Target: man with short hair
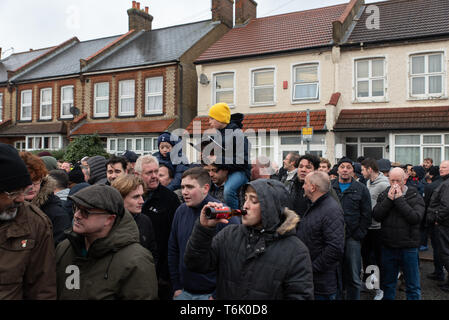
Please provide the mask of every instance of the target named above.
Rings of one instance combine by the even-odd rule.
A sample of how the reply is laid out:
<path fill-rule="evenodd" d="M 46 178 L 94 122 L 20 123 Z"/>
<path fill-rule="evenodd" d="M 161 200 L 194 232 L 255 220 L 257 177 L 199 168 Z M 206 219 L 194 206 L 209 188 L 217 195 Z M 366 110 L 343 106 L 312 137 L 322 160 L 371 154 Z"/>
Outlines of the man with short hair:
<path fill-rule="evenodd" d="M 309 250 L 312 262 L 313 270 L 314 294 L 316 300 L 336 300 L 338 285 L 338 268 L 340 260 L 343 256 L 345 243 L 343 210 L 336 200 L 329 195 L 330 187 L 330 182 L 329 177 L 326 173 L 319 171 L 312 171 L 306 177 L 303 186 L 304 192 L 306 196 L 311 202 L 310 206 L 303 216 L 297 228 L 297 234 L 300 240 L 303 241 Z"/>
<path fill-rule="evenodd" d="M 55 181 L 56 182 L 54 190 L 54 194 L 62 201 L 66 201 L 68 195 L 70 191 L 69 184 L 69 177 L 65 170 L 60 169 L 57 169 L 49 171 L 49 176 L 51 176 Z"/>
<path fill-rule="evenodd" d="M 65 300 L 128 300 L 157 299 L 157 281 L 153 258 L 149 251 L 139 244 L 139 230 L 132 216 L 124 207 L 123 200 L 119 192 L 112 187 L 105 185 L 95 185 L 84 188 L 70 197 L 74 204 L 74 217 L 73 226 L 67 233 L 67 239 L 59 244 L 56 251 L 58 294 L 58 299 Z M 73 265 L 78 269 L 78 284 L 73 277 Z M 76 290 L 68 285 L 73 280 Z M 72 273 L 67 271 L 72 269 Z"/>
<path fill-rule="evenodd" d="M 435 237 L 438 244 L 439 253 L 438 257 L 444 267 L 449 271 L 449 159 L 441 162 L 439 171 L 442 180 L 438 187 L 433 191 L 428 209 L 427 210 L 427 225 L 435 225 Z M 447 281 L 439 287 L 444 291 L 449 293 L 449 276 Z"/>
<path fill-rule="evenodd" d="M 371 224 L 363 241 L 361 250 L 364 269 L 365 271 L 369 265 L 377 265 L 381 271 L 381 263 L 381 234 L 380 236 L 381 228 L 381 224 L 373 218 L 372 219 Z M 367 187 L 371 197 L 371 205 L 373 209 L 377 202 L 378 197 L 389 185 L 389 181 L 378 168 L 376 159 L 367 158 L 361 163 L 363 176 L 367 181 Z M 381 300 L 383 296 L 383 292 L 380 288 L 376 290 L 376 295 L 374 300 Z M 382 272 L 380 276 L 382 277 Z"/>
<path fill-rule="evenodd" d="M 425 169 L 426 173 L 430 170 L 429 169 L 433 166 L 433 159 L 428 157 L 429 158 L 425 158 L 423 161 L 422 167 Z"/>
<path fill-rule="evenodd" d="M 338 179 L 332 180 L 332 187 L 338 195 L 344 213 L 345 225 L 345 251 L 343 263 L 343 285 L 346 295 L 346 300 L 360 300 L 361 281 L 360 276 L 360 272 L 362 267 L 361 258 L 361 241 L 365 238 L 368 228 L 371 223 L 371 199 L 367 187 L 353 178 L 354 166 L 353 161 L 347 157 L 343 157 L 337 164 L 338 172 Z"/>
<path fill-rule="evenodd" d="M 184 255 L 186 247 L 195 223 L 198 219 L 203 208 L 208 202 L 218 202 L 218 200 L 208 195 L 211 183 L 210 177 L 207 171 L 201 167 L 195 167 L 184 171 L 181 183 L 182 194 L 185 202 L 176 211 L 173 222 L 168 245 L 168 260 L 171 280 L 172 280 L 174 292 L 173 299 L 180 300 L 208 300 L 213 295 L 216 285 L 216 272 L 211 273 L 201 274 L 189 271 L 184 262 Z M 239 223 L 238 217 L 233 217 L 228 221 L 231 223 Z M 217 233 L 224 228 L 227 224 L 219 224 L 217 227 Z"/>
<path fill-rule="evenodd" d="M 176 210 L 179 206 L 180 202 L 176 194 L 160 184 L 158 177 L 159 165 L 158 159 L 151 155 L 146 155 L 138 157 L 135 167 L 135 174 L 141 177 L 145 185 L 144 204 L 142 208 L 142 214 L 146 215 L 151 219 L 154 229 L 159 259 L 156 268 L 159 284 L 159 298 L 162 300 L 169 300 L 172 296 L 172 292 L 168 264 L 168 243 L 174 215 Z"/>
<path fill-rule="evenodd" d="M 377 160 L 377 162 L 379 171 L 383 173 L 384 176 L 388 177 L 391 167 L 391 162 L 389 159 L 385 159 L 384 158 Z"/>
<path fill-rule="evenodd" d="M 245 201 L 242 208 L 248 213 L 242 217 L 242 225 L 231 225 L 217 233 L 217 223 L 229 223 L 224 219 L 207 219 L 205 215 L 205 207 L 221 208 L 222 204 L 210 202 L 201 207 L 200 217 L 196 220 L 194 228 L 187 245 L 184 261 L 189 269 L 196 272 L 207 273 L 213 271 L 217 271 L 217 298 L 231 300 L 313 300 L 313 289 L 312 268 L 309 252 L 304 244 L 295 236 L 295 228 L 299 220 L 298 216 L 292 211 L 288 209 L 288 199 L 284 185 L 276 180 L 258 179 L 243 186 L 245 195 Z"/>
<path fill-rule="evenodd" d="M 382 243 L 382 275 L 381 280 L 384 293 L 383 300 L 395 300 L 399 269 L 403 272 L 406 286 L 406 296 L 407 300 L 419 300 L 421 297 L 418 250 L 420 241 L 420 223 L 424 214 L 424 200 L 419 194 L 416 188 L 406 186 L 406 173 L 400 168 L 395 168 L 391 170 L 389 177 L 390 186 L 378 196 L 376 207 L 374 207 L 373 214 L 374 219 L 382 223 L 381 233 Z"/>
<path fill-rule="evenodd" d="M 0 267 L 0 300 L 56 300 L 55 255 L 51 223 L 47 215 L 35 206 L 25 201 L 24 196 L 25 189 L 32 184 L 29 172 L 16 149 L 9 145 L 0 143 Z"/>
<path fill-rule="evenodd" d="M 106 171 L 107 181 L 106 185 L 111 185 L 112 182 L 118 177 L 126 174 L 127 170 L 127 160 L 123 157 L 119 157 L 114 155 L 107 161 L 106 166 Z"/>
<path fill-rule="evenodd" d="M 330 172 L 332 166 L 329 160 L 325 158 L 321 158 L 320 160 L 320 164 L 318 170 L 323 172 L 328 173 Z"/>
<path fill-rule="evenodd" d="M 286 174 L 282 176 L 280 181 L 285 184 L 288 189 L 293 182 L 294 182 L 295 174 L 297 173 L 298 169 L 296 165 L 299 161 L 300 155 L 296 152 L 289 152 L 283 161 L 283 167 L 286 171 Z"/>
<path fill-rule="evenodd" d="M 126 170 L 127 174 L 134 174 L 134 170 L 135 164 L 138 158 L 138 155 L 134 152 L 130 150 L 126 150 L 123 155 L 123 156 L 127 161 L 127 168 Z"/>

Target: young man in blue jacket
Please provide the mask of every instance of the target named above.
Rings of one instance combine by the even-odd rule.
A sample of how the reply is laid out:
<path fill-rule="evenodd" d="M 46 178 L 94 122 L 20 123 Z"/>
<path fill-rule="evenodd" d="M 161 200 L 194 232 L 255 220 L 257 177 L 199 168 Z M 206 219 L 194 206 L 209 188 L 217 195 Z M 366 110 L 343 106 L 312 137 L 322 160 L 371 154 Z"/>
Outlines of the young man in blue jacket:
<path fill-rule="evenodd" d="M 209 174 L 203 167 L 195 167 L 187 170 L 183 173 L 181 185 L 182 193 L 185 202 L 176 210 L 171 230 L 168 246 L 168 262 L 171 280 L 174 292 L 173 299 L 178 300 L 208 300 L 213 296 L 216 286 L 216 273 L 212 272 L 204 274 L 189 271 L 184 262 L 184 255 L 186 247 L 196 221 L 199 217 L 202 209 L 208 202 L 220 202 L 208 194 L 211 183 Z M 232 224 L 239 224 L 240 220 L 235 216 L 228 221 Z M 220 223 L 217 227 L 217 232 L 227 225 Z"/>

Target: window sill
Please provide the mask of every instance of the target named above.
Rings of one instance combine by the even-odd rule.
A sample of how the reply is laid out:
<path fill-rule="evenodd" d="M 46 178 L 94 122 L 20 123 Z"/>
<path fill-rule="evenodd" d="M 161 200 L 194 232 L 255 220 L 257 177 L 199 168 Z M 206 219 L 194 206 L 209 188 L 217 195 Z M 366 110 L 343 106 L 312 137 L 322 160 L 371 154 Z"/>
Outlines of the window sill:
<path fill-rule="evenodd" d="M 128 115 L 117 115 L 116 118 L 135 118 L 136 116 L 135 114 L 132 114 Z"/>
<path fill-rule="evenodd" d="M 38 119 L 37 122 L 50 122 L 53 120 L 50 118 L 48 119 Z"/>
<path fill-rule="evenodd" d="M 32 119 L 21 119 L 23 120 L 19 120 L 16 122 L 21 123 L 31 123 L 32 121 Z"/>
<path fill-rule="evenodd" d="M 366 100 L 353 100 L 352 103 L 355 104 L 359 104 L 376 103 L 388 103 L 391 101 L 387 99 L 368 99 Z"/>
<path fill-rule="evenodd" d="M 164 112 L 156 112 L 152 113 L 146 113 L 142 116 L 147 117 L 156 116 L 160 116 L 164 115 Z"/>
<path fill-rule="evenodd" d="M 277 104 L 273 102 L 273 104 L 271 101 L 270 103 L 256 104 L 250 104 L 251 109 L 252 108 L 263 107 L 275 107 Z"/>
<path fill-rule="evenodd" d="M 411 97 L 407 98 L 407 101 L 414 101 L 431 100 L 448 100 L 449 98 L 448 96 L 424 96 L 422 97 Z"/>
<path fill-rule="evenodd" d="M 103 119 L 108 119 L 111 117 L 108 115 L 103 115 L 99 116 L 92 116 L 91 118 L 92 120 Z"/>
<path fill-rule="evenodd" d="M 314 103 L 312 104 L 316 104 L 320 103 L 320 100 L 310 100 L 294 101 L 295 100 L 291 101 L 291 104 L 294 105 L 309 104 Z"/>

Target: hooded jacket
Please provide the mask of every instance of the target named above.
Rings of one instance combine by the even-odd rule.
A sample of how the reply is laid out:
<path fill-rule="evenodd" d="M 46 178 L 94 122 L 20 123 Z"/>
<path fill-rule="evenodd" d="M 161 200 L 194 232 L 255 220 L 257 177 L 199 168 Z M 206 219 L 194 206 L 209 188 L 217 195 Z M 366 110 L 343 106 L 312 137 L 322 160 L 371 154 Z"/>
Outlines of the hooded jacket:
<path fill-rule="evenodd" d="M 257 229 L 243 225 L 231 225 L 216 233 L 215 229 L 201 226 L 198 219 L 187 246 L 185 257 L 185 263 L 190 270 L 203 273 L 217 271 L 217 298 L 233 300 L 254 300 L 293 299 L 308 300 L 313 299 L 313 281 L 312 266 L 308 249 L 295 234 L 295 228 L 299 218 L 295 213 L 286 207 L 288 203 L 287 191 L 282 183 L 275 180 L 259 179 L 249 183 L 256 191 L 260 204 L 262 220 L 262 229 Z"/>
<path fill-rule="evenodd" d="M 107 161 L 103 156 L 93 156 L 88 159 L 87 162 L 89 166 L 89 179 L 88 183 L 92 185 L 97 184 L 105 184 L 107 181 L 106 165 Z"/>
<path fill-rule="evenodd" d="M 323 195 L 310 205 L 298 225 L 297 230 L 297 235 L 304 243 L 309 250 L 312 262 L 313 270 L 314 293 L 317 295 L 329 295 L 337 293 L 337 270 L 339 262 L 343 257 L 345 241 L 343 210 L 337 201 L 328 193 Z"/>
<path fill-rule="evenodd" d="M 392 200 L 388 198 L 388 193 L 391 187 L 389 187 L 379 195 L 376 206 L 374 207 L 373 214 L 374 219 L 382 223 L 381 234 L 382 244 L 391 248 L 418 248 L 420 245 L 420 223 L 424 215 L 425 208 L 423 199 L 416 189 L 412 187 L 408 187 L 405 195 Z"/>
<path fill-rule="evenodd" d="M 427 210 L 427 223 L 430 225 L 434 225 L 436 221 L 440 225 L 444 226 L 449 227 L 449 174 L 441 177 L 441 181 L 439 185 L 434 190 L 431 197 L 429 206 Z"/>
<path fill-rule="evenodd" d="M 414 177 L 410 176 L 407 181 L 407 186 L 410 186 L 416 188 L 421 196 L 424 196 L 424 188 L 427 184 L 425 180 L 425 176 L 426 172 L 424 168 L 421 166 L 413 166 L 412 169 L 416 174 L 416 177 Z"/>
<path fill-rule="evenodd" d="M 116 222 L 106 237 L 94 241 L 87 252 L 85 253 L 84 237 L 70 230 L 66 231 L 68 238 L 58 245 L 56 252 L 56 261 L 58 292 L 58 299 L 65 300 L 134 300 L 157 299 L 157 282 L 155 268 L 152 255 L 149 251 L 140 245 L 138 228 L 131 214 L 126 209 L 122 218 L 117 214 Z M 66 287 L 66 283 L 71 281 L 67 277 L 74 276 L 67 271 L 69 266 L 75 266 L 79 268 L 79 289 L 71 290 Z"/>
<path fill-rule="evenodd" d="M 38 194 L 33 198 L 31 202 L 45 213 L 49 217 L 53 227 L 53 235 L 55 247 L 63 240 L 65 239 L 64 231 L 71 227 L 71 219 L 63 205 L 62 201 L 53 193 L 56 186 L 56 181 L 50 176 L 46 176 L 42 181 L 40 190 Z"/>
<path fill-rule="evenodd" d="M 377 203 L 377 199 L 381 192 L 382 192 L 387 188 L 390 186 L 389 179 L 385 176 L 384 176 L 382 172 L 379 172 L 379 174 L 377 178 L 373 181 L 372 182 L 369 178 L 366 185 L 370 194 L 371 198 L 371 205 L 373 209 Z M 371 227 L 370 225 L 369 229 L 379 229 L 381 228 L 381 224 L 373 218 L 372 217 Z"/>
<path fill-rule="evenodd" d="M 51 223 L 47 216 L 40 209 L 26 202 L 18 209 L 17 216 L 13 220 L 5 222 L 0 222 L 0 300 L 56 300 L 55 253 Z"/>

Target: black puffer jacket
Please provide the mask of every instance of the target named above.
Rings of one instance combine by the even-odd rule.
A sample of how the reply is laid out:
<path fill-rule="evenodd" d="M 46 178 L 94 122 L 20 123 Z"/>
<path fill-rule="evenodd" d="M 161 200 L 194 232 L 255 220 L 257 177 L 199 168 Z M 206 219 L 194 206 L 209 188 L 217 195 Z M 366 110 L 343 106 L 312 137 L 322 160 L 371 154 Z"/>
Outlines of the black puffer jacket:
<path fill-rule="evenodd" d="M 420 223 L 424 215 L 424 201 L 416 188 L 408 187 L 406 194 L 394 200 L 388 199 L 388 193 L 391 187 L 389 187 L 379 195 L 376 206 L 374 207 L 373 216 L 375 220 L 381 222 L 381 236 L 382 242 L 385 246 L 393 248 L 416 248 L 420 246 Z"/>
<path fill-rule="evenodd" d="M 444 226 L 449 227 L 449 174 L 441 177 L 442 181 L 438 187 L 434 191 L 431 197 L 430 203 L 427 212 L 427 224 L 432 225 L 436 222 L 440 225 Z"/>
<path fill-rule="evenodd" d="M 343 255 L 345 241 L 343 212 L 340 205 L 327 193 L 315 201 L 305 213 L 297 227 L 297 235 L 302 240 L 309 250 L 312 262 L 313 270 L 314 293 L 320 295 L 329 295 L 337 292 L 337 270 L 338 264 Z"/>
<path fill-rule="evenodd" d="M 261 179 L 248 183 L 255 189 L 259 199 L 262 213 L 262 229 L 258 230 L 244 225 L 230 225 L 215 235 L 215 228 L 209 228 L 201 226 L 198 219 L 187 245 L 185 256 L 185 263 L 188 268 L 196 272 L 206 273 L 217 270 L 217 299 L 251 300 L 292 299 L 308 300 L 313 299 L 313 275 L 310 257 L 307 247 L 295 236 L 295 228 L 299 218 L 295 213 L 284 206 L 288 202 L 286 189 L 280 181 Z"/>
<path fill-rule="evenodd" d="M 353 179 L 349 188 L 342 192 L 339 185 L 338 178 L 331 181 L 332 187 L 338 196 L 343 209 L 346 228 L 345 229 L 346 238 L 352 238 L 355 240 L 360 241 L 364 239 L 371 224 L 372 209 L 371 206 L 371 196 L 366 186 Z"/>

